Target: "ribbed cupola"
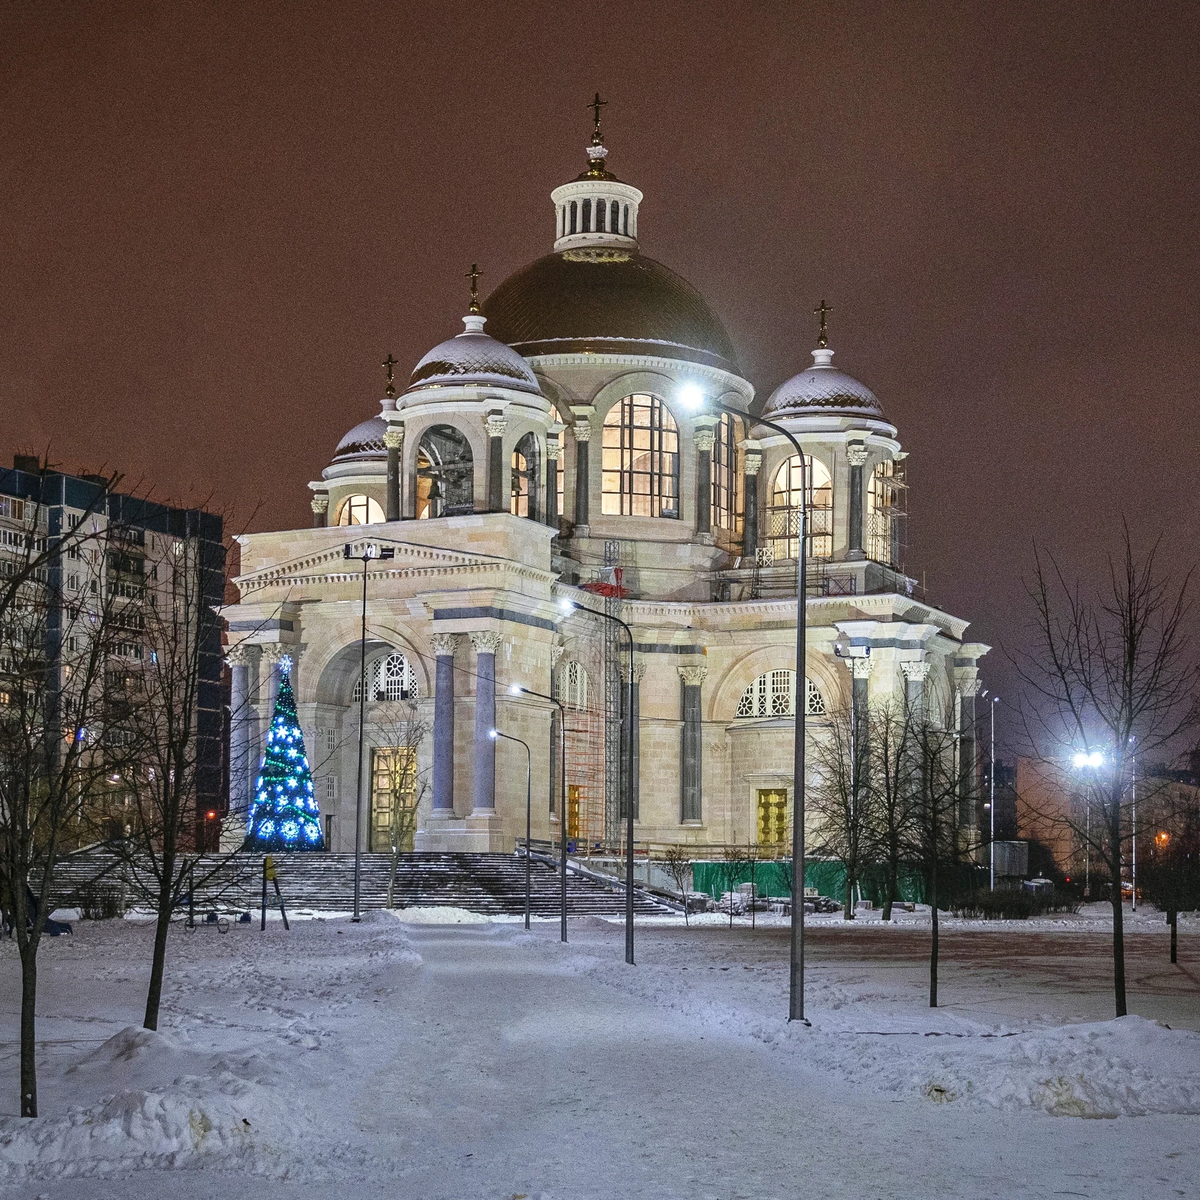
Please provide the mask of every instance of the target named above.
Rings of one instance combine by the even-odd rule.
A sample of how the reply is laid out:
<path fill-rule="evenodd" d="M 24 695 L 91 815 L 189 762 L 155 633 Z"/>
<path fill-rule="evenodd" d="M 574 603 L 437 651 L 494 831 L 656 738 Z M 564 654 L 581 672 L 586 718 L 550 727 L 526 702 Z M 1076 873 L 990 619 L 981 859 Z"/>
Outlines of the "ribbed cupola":
<path fill-rule="evenodd" d="M 591 143 L 587 148 L 588 169 L 573 181 L 555 189 L 551 194 L 556 216 L 555 252 L 615 250 L 636 251 L 638 206 L 643 197 L 640 190 L 622 182 L 608 171 L 606 161 L 609 152 L 604 143 L 600 114 L 601 108 L 606 104 L 597 93 L 592 105 L 594 126 Z"/>

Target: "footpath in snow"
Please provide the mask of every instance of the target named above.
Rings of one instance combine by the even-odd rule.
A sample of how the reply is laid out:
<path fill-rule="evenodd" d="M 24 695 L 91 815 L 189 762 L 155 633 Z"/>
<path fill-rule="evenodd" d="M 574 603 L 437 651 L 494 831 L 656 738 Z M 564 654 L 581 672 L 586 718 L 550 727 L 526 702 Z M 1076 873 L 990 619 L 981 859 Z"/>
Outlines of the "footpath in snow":
<path fill-rule="evenodd" d="M 946 1007 L 932 1012 L 921 1004 L 921 955 L 880 955 L 866 929 L 815 928 L 807 995 L 812 1028 L 785 1023 L 786 943 L 777 931 L 647 922 L 639 931 L 639 966 L 624 964 L 621 926 L 594 918 L 572 921 L 570 945 L 561 946 L 553 922 L 529 931 L 459 911 L 416 910 L 405 923 L 379 912 L 357 925 L 342 918 L 230 930 L 173 931 L 161 1033 L 138 1029 L 152 930 L 136 922 L 80 923 L 75 937 L 47 942 L 41 967 L 41 1118 L 16 1118 L 17 961 L 10 945 L 2 946 L 5 1026 L 0 1101 L 0 1196 L 60 1198 L 239 1197 L 397 1197 L 696 1198 L 1118 1196 L 1131 1199 L 1192 1195 L 1200 1165 L 1200 1033 L 1133 1016 L 1117 1021 L 1079 1021 L 1049 968 L 1004 971 L 991 951 L 970 969 L 953 965 L 972 945 L 963 929 L 947 936 Z M 1197 1003 L 1185 958 L 1172 1012 Z M 981 936 L 1017 947 L 1031 932 L 991 929 Z M 921 932 L 894 932 L 919 952 Z"/>

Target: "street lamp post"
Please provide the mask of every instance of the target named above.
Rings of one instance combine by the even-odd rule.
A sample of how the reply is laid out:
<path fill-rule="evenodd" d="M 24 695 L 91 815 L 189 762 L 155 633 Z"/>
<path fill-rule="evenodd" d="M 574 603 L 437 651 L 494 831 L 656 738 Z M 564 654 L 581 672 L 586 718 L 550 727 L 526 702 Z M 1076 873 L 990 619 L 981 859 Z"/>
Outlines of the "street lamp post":
<path fill-rule="evenodd" d="M 990 720 L 989 798 L 990 818 L 990 890 L 995 891 L 995 735 L 995 706 L 999 701 L 999 697 L 993 695 L 989 706 Z"/>
<path fill-rule="evenodd" d="M 1090 857 L 1091 845 L 1090 822 L 1092 792 L 1093 782 L 1085 777 L 1085 880 L 1084 895 L 1085 899 L 1090 899 Z M 1098 768 L 1104 766 L 1105 758 L 1102 751 L 1080 751 L 1073 755 L 1073 765 L 1077 771 L 1083 771 L 1089 768 Z M 1120 887 L 1120 880 L 1118 879 L 1115 886 Z"/>
<path fill-rule="evenodd" d="M 516 695 L 524 694 L 546 700 L 556 705 L 559 711 L 560 769 L 560 796 L 559 805 L 560 827 L 560 941 L 567 943 L 567 852 L 566 817 L 565 750 L 565 709 L 561 701 L 554 697 L 526 688 L 522 685 L 513 684 L 510 689 L 511 694 Z"/>
<path fill-rule="evenodd" d="M 626 873 L 626 950 L 625 961 L 634 966 L 634 823 L 632 778 L 634 769 L 633 691 L 634 681 L 634 637 L 630 626 L 620 618 L 605 612 L 577 605 L 564 596 L 560 601 L 560 609 L 565 616 L 579 610 L 619 625 L 625 632 L 628 639 L 628 661 L 629 672 L 625 719 L 627 774 L 625 793 L 627 854 Z"/>
<path fill-rule="evenodd" d="M 493 740 L 502 739 L 518 743 L 524 747 L 527 758 L 527 770 L 526 787 L 527 797 L 525 863 L 524 926 L 529 930 L 531 923 L 531 860 L 530 856 L 531 840 L 531 753 L 529 745 L 521 739 L 501 732 L 496 729 L 491 729 L 488 734 Z"/>
<path fill-rule="evenodd" d="M 360 658 L 359 692 L 360 700 L 355 826 L 355 854 L 352 922 L 361 922 L 361 863 L 362 843 L 361 832 L 363 801 L 363 771 L 365 719 L 365 705 L 367 685 L 365 670 L 367 583 L 368 577 L 368 564 L 373 559 L 387 560 L 395 557 L 394 547 L 382 547 L 374 543 L 363 543 L 361 554 L 355 555 L 353 543 L 344 544 L 345 560 L 363 561 L 362 586 Z"/>
<path fill-rule="evenodd" d="M 695 410 L 707 406 L 755 425 L 760 425 L 781 434 L 790 442 L 800 464 L 801 496 L 797 556 L 796 710 L 793 755 L 792 882 L 789 978 L 789 1020 L 806 1021 L 804 1008 L 805 750 L 807 696 L 806 675 L 806 603 L 808 474 L 806 457 L 796 437 L 782 425 L 759 416 L 753 417 L 705 396 L 698 385 L 692 384 L 684 388 L 680 398 L 685 407 Z"/>

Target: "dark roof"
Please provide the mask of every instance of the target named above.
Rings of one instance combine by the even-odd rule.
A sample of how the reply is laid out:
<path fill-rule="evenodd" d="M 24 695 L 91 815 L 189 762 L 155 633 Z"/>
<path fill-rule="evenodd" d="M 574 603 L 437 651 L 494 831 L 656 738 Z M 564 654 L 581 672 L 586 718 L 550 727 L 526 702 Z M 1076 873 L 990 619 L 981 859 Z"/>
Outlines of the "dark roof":
<path fill-rule="evenodd" d="M 481 306 L 491 335 L 519 350 L 524 356 L 585 351 L 597 353 L 647 353 L 709 364 L 737 373 L 736 353 L 725 329 L 699 293 L 688 282 L 658 262 L 641 255 L 586 258 L 569 252 L 541 257 L 500 284 Z"/>

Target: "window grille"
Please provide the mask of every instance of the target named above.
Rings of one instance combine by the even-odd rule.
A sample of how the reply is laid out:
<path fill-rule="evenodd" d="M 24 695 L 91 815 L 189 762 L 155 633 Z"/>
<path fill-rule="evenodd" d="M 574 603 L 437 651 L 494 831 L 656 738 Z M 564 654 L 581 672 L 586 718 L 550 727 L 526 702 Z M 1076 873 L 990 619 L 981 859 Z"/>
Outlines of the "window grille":
<path fill-rule="evenodd" d="M 736 712 L 737 718 L 756 719 L 795 717 L 795 671 L 783 669 L 767 672 L 757 677 L 743 693 Z M 822 695 L 811 680 L 806 680 L 806 716 L 825 715 L 826 709 Z"/>
<path fill-rule="evenodd" d="M 399 653 L 393 653 L 368 665 L 367 671 L 368 689 L 367 702 L 413 700 L 417 698 L 417 688 L 415 672 L 405 656 Z M 362 680 L 355 684 L 352 701 L 357 704 L 362 698 Z"/>
<path fill-rule="evenodd" d="M 559 698 L 567 709 L 586 710 L 588 705 L 589 677 L 587 671 L 580 662 L 572 660 L 565 663 L 565 669 L 559 673 Z"/>
<path fill-rule="evenodd" d="M 607 515 L 626 515 L 679 518 L 679 442 L 677 425 L 670 412 L 659 398 L 644 394 L 635 394 L 625 398 L 610 410 L 604 424 L 602 448 L 602 512 Z"/>

